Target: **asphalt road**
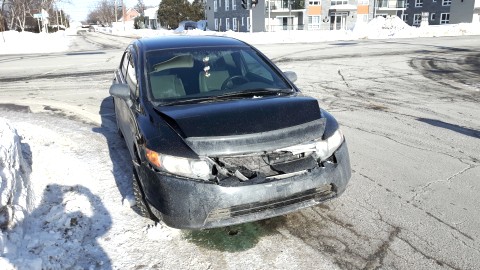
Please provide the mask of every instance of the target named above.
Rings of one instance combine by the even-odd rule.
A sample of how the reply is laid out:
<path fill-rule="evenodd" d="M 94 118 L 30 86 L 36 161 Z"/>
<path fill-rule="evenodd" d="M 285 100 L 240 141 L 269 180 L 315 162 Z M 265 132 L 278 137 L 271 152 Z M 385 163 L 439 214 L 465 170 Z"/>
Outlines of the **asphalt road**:
<path fill-rule="evenodd" d="M 331 112 L 339 120 L 349 146 L 353 175 L 346 192 L 340 198 L 319 206 L 281 217 L 231 228 L 189 234 L 169 249 L 193 243 L 200 248 L 195 260 L 213 269 L 237 269 L 248 263 L 258 268 L 383 269 L 480 269 L 480 209 L 478 202 L 480 186 L 480 36 L 413 39 L 347 41 L 313 44 L 257 45 L 284 70 L 295 70 L 298 75 L 297 85 L 307 94 L 317 98 L 321 106 Z M 111 108 L 107 106 L 109 85 L 128 39 L 88 33 L 86 37 L 75 37 L 71 52 L 40 55 L 18 55 L 0 56 L 0 108 L 10 117 L 16 113 L 24 115 L 29 113 L 60 116 L 85 126 L 103 125 L 113 131 L 115 126 Z M 155 258 L 155 249 L 150 249 L 137 256 Z M 225 246 L 219 237 L 232 242 Z M 283 262 L 274 265 L 268 261 Z M 177 258 L 179 266 L 183 258 Z"/>

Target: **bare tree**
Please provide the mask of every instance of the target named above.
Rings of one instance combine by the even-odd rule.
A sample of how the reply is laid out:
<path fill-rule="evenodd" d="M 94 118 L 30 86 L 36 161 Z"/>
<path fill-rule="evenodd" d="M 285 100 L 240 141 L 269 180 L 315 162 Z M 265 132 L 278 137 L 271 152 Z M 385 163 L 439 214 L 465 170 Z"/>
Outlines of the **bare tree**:
<path fill-rule="evenodd" d="M 115 8 L 119 8 L 115 6 L 115 0 L 99 0 L 96 4 L 95 8 L 88 14 L 87 19 L 89 23 L 100 23 L 106 25 L 111 25 L 112 22 L 116 21 L 115 16 Z"/>
<path fill-rule="evenodd" d="M 8 0 L 10 1 L 4 0 L 6 1 L 2 1 L 2 5 L 1 16 L 3 21 L 0 20 L 0 22 L 7 26 L 3 28 L 12 29 L 23 31 L 27 28 L 35 29 L 37 21 L 33 17 L 34 14 L 39 13 L 43 10 L 47 11 L 48 13 L 53 14 L 54 3 L 65 2 L 69 2 L 69 0 Z"/>
<path fill-rule="evenodd" d="M 143 0 L 138 0 L 137 4 L 135 5 L 135 9 L 141 14 L 143 14 L 146 8 L 146 6 Z"/>

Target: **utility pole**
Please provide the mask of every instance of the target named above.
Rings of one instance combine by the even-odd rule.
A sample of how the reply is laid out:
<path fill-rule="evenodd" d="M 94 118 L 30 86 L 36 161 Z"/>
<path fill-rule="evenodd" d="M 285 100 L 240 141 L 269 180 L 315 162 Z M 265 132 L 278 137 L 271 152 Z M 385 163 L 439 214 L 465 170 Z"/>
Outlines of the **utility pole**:
<path fill-rule="evenodd" d="M 57 33 L 59 30 L 59 18 L 58 13 L 58 9 L 55 5 L 56 9 L 55 11 L 56 13 L 56 19 L 57 29 Z"/>
<path fill-rule="evenodd" d="M 124 1 L 122 0 L 122 15 L 123 19 L 122 17 L 123 25 L 123 29 L 125 32 L 125 23 L 126 15 L 126 11 L 124 3 Z"/>
<path fill-rule="evenodd" d="M 253 33 L 253 13 L 252 8 L 249 9 L 250 23 L 250 33 Z"/>
<path fill-rule="evenodd" d="M 271 32 L 271 0 L 268 0 L 268 32 Z"/>

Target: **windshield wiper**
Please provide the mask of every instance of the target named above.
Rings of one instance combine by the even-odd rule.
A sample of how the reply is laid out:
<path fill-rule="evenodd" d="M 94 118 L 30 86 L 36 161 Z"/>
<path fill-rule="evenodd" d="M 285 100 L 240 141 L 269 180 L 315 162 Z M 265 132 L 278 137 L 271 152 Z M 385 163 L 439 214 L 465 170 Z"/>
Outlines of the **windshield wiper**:
<path fill-rule="evenodd" d="M 263 88 L 265 89 L 243 90 L 245 91 L 229 92 L 224 94 L 213 96 L 192 98 L 188 99 L 175 100 L 170 102 L 160 103 L 157 105 L 163 106 L 178 105 L 182 104 L 201 103 L 207 101 L 222 100 L 237 97 L 251 97 L 249 96 L 257 97 L 255 96 L 261 97 L 267 95 L 289 95 L 294 93 L 293 89 L 283 89 L 267 88 Z"/>
<path fill-rule="evenodd" d="M 260 89 L 251 89 L 242 91 L 232 92 L 226 93 L 221 95 L 215 96 L 215 98 L 220 99 L 232 97 L 236 97 L 255 96 L 276 95 L 288 95 L 293 93 L 295 92 L 291 89 L 285 89 L 267 88 L 264 88 Z"/>

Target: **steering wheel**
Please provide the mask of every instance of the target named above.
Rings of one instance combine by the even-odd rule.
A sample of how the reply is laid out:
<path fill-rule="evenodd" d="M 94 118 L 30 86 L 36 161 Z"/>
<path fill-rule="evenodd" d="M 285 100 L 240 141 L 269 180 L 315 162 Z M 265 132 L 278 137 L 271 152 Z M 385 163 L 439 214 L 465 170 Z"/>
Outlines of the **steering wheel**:
<path fill-rule="evenodd" d="M 246 83 L 250 81 L 249 79 L 244 76 L 240 75 L 235 75 L 228 78 L 222 83 L 221 90 L 232 89 L 232 87 L 236 84 L 238 85 Z"/>

